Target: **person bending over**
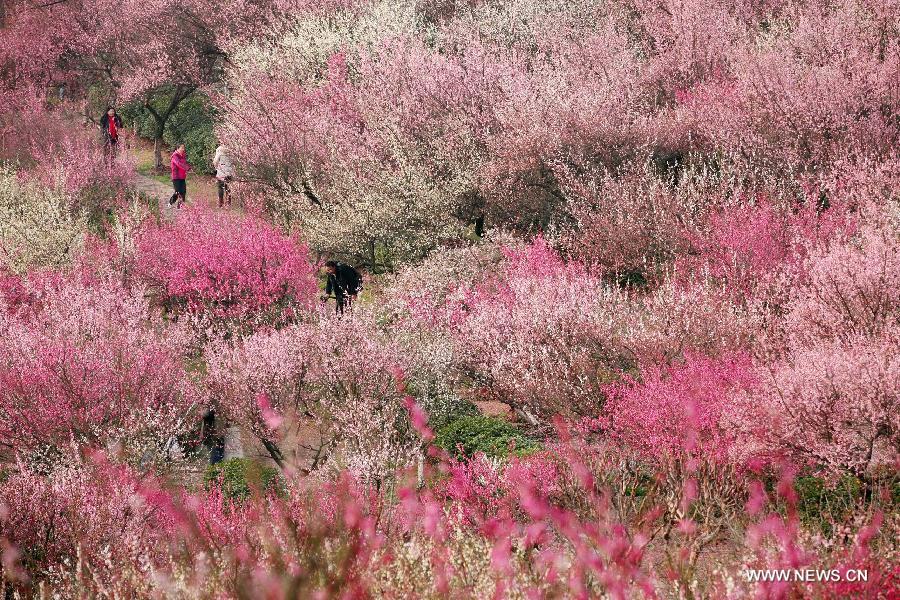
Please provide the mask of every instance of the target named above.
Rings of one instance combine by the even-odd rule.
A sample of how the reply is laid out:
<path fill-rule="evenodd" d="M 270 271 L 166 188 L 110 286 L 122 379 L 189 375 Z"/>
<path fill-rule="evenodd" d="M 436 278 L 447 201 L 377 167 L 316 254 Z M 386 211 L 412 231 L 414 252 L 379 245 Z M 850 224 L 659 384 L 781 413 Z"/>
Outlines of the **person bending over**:
<path fill-rule="evenodd" d="M 345 308 L 350 308 L 362 289 L 362 277 L 354 268 L 348 265 L 334 261 L 326 261 L 325 266 L 327 281 L 325 295 L 321 300 L 325 301 L 333 295 L 336 300 L 336 313 L 343 314 Z"/>

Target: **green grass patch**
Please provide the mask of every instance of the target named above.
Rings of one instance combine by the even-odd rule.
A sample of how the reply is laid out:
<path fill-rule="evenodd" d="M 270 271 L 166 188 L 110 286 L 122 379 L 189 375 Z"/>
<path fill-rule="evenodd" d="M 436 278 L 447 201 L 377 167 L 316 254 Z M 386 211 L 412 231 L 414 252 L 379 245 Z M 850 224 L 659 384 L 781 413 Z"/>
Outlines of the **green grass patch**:
<path fill-rule="evenodd" d="M 470 457 L 480 452 L 491 458 L 505 458 L 510 455 L 523 456 L 533 453 L 540 448 L 540 444 L 520 431 L 513 423 L 499 418 L 480 415 L 465 415 L 450 420 L 436 431 L 435 444 L 443 448 L 457 458 Z"/>
<path fill-rule="evenodd" d="M 276 469 L 246 458 L 233 458 L 213 465 L 208 466 L 204 475 L 204 481 L 208 490 L 212 485 L 219 485 L 224 495 L 229 498 L 236 500 L 243 500 L 255 493 L 283 493 L 283 484 Z"/>

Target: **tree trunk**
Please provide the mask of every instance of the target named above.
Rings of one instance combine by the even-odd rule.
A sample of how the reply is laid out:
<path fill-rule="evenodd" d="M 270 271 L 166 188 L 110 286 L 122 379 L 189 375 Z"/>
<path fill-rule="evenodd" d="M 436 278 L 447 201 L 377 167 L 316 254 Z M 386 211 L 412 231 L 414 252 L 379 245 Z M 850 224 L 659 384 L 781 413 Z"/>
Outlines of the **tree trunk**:
<path fill-rule="evenodd" d="M 163 168 L 162 155 L 162 142 L 166 124 L 169 118 L 182 101 L 189 97 L 194 91 L 194 87 L 189 87 L 177 86 L 166 110 L 159 112 L 152 106 L 151 99 L 153 92 L 144 98 L 144 106 L 153 117 L 155 121 L 156 127 L 154 141 L 154 168 L 156 172 L 161 172 Z"/>
<path fill-rule="evenodd" d="M 154 134 L 154 172 L 161 173 L 163 169 L 162 153 L 163 145 L 163 138 L 165 130 L 165 126 L 168 116 L 168 112 L 161 115 L 153 114 L 156 124 L 156 128 Z"/>
<path fill-rule="evenodd" d="M 162 162 L 161 149 L 162 141 L 161 136 L 156 136 L 154 139 L 154 170 L 158 172 L 162 170 Z"/>
<path fill-rule="evenodd" d="M 262 442 L 264 446 L 269 453 L 271 457 L 280 469 L 284 471 L 285 465 L 284 457 L 277 445 L 269 440 L 263 439 Z"/>
<path fill-rule="evenodd" d="M 369 260 L 373 275 L 376 272 L 376 263 L 375 240 L 373 239 L 369 241 L 369 246 L 368 250 L 369 254 Z"/>

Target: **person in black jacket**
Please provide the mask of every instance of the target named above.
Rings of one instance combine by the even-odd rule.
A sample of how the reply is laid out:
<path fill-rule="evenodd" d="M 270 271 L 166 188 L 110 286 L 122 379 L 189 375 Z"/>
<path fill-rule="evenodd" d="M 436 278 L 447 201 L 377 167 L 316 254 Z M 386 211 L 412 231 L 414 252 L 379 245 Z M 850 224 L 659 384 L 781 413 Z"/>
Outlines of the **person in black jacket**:
<path fill-rule="evenodd" d="M 327 273 L 327 281 L 325 295 L 322 299 L 325 301 L 333 295 L 336 300 L 336 310 L 337 314 L 343 314 L 345 307 L 349 309 L 362 289 L 362 277 L 354 268 L 348 265 L 334 261 L 327 261 L 324 266 Z"/>
<path fill-rule="evenodd" d="M 225 446 L 225 432 L 220 419 L 218 419 L 215 410 L 211 408 L 206 411 L 203 416 L 201 433 L 200 438 L 201 443 L 209 449 L 209 464 L 212 465 L 222 462 L 224 458 Z"/>
<path fill-rule="evenodd" d="M 100 125 L 104 138 L 106 147 L 113 151 L 117 148 L 119 133 L 122 127 L 122 121 L 113 108 L 108 108 L 107 112 L 103 115 L 100 121 Z"/>

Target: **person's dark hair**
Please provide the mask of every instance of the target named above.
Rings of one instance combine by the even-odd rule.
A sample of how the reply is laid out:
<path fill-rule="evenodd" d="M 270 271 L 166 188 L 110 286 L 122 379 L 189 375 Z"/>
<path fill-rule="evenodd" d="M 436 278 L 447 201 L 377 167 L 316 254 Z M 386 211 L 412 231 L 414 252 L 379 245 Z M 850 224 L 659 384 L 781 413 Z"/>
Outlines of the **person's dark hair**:
<path fill-rule="evenodd" d="M 329 260 L 325 262 L 324 266 L 327 268 L 337 268 L 337 262 L 333 260 Z"/>

